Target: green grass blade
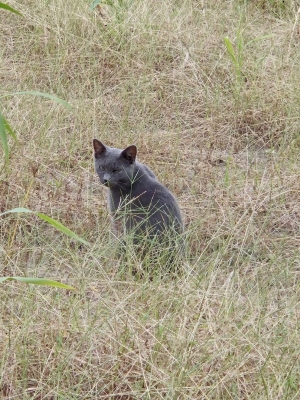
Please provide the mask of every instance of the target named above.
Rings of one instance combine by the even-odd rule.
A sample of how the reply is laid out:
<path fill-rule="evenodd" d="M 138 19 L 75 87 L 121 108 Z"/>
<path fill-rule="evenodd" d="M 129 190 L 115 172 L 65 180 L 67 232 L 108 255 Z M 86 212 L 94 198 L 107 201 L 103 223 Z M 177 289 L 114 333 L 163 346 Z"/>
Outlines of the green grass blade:
<path fill-rule="evenodd" d="M 13 140 L 17 140 L 15 132 L 13 131 L 11 127 L 8 123 L 5 117 L 3 116 L 2 116 L 4 123 L 5 130 L 15 139 Z"/>
<path fill-rule="evenodd" d="M 0 216 L 10 213 L 32 213 L 36 215 L 40 218 L 47 222 L 55 228 L 63 233 L 76 240 L 86 245 L 89 245 L 89 242 L 88 242 L 76 234 L 58 221 L 42 213 L 32 211 L 26 208 L 19 207 L 21 208 L 15 208 L 13 209 L 0 214 Z"/>
<path fill-rule="evenodd" d="M 261 40 L 273 38 L 274 36 L 274 34 L 268 34 L 270 35 L 265 35 L 257 37 L 253 39 L 246 43 L 244 47 L 245 47 L 251 44 Z"/>
<path fill-rule="evenodd" d="M 34 213 L 34 212 L 26 208 L 25 208 L 19 207 L 21 208 L 15 208 L 5 212 L 1 213 L 0 216 L 10 213 Z"/>
<path fill-rule="evenodd" d="M 8 148 L 7 137 L 5 129 L 5 121 L 3 117 L 1 111 L 0 114 L 0 139 L 2 143 L 4 151 L 6 163 L 8 161 L 9 157 L 9 150 Z"/>
<path fill-rule="evenodd" d="M 89 245 L 89 243 L 82 238 L 77 235 L 72 231 L 59 222 L 44 214 L 40 213 L 36 212 L 38 213 L 34 213 L 37 215 L 42 219 L 49 223 L 50 224 L 58 230 L 59 230 L 65 234 L 81 242 L 86 245 Z"/>
<path fill-rule="evenodd" d="M 4 3 L 0 2 L 0 8 L 10 11 L 21 16 L 23 15 L 18 11 L 8 5 Z"/>
<path fill-rule="evenodd" d="M 30 95 L 42 97 L 50 99 L 56 102 L 57 103 L 62 105 L 67 108 L 71 110 L 73 110 L 72 106 L 66 101 L 59 98 L 57 96 L 46 93 L 35 91 L 23 91 L 19 92 L 9 93 L 0 97 L 1 98 L 3 98 L 16 95 Z"/>
<path fill-rule="evenodd" d="M 232 60 L 235 65 L 237 64 L 237 61 L 234 50 L 232 43 L 228 37 L 224 37 L 224 42 L 228 52 Z"/>
<path fill-rule="evenodd" d="M 8 280 L 18 281 L 26 283 L 29 283 L 37 285 L 43 285 L 60 288 L 68 289 L 72 290 L 76 290 L 77 289 L 73 287 L 54 280 L 44 278 L 24 277 L 0 277 L 0 283 L 1 283 Z"/>

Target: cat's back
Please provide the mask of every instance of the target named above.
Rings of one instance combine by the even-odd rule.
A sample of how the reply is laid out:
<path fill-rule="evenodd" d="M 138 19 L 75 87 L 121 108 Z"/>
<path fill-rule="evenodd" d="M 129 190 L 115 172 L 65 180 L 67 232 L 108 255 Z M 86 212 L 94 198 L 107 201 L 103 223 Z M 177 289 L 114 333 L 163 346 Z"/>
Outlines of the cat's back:
<path fill-rule="evenodd" d="M 169 226 L 173 221 L 181 229 L 183 228 L 183 224 L 179 207 L 176 198 L 168 188 L 160 182 L 150 168 L 143 164 L 137 163 L 139 177 L 136 182 L 136 185 L 133 185 L 132 196 L 133 201 L 132 203 L 134 208 L 141 208 L 149 210 L 149 223 L 165 222 Z"/>

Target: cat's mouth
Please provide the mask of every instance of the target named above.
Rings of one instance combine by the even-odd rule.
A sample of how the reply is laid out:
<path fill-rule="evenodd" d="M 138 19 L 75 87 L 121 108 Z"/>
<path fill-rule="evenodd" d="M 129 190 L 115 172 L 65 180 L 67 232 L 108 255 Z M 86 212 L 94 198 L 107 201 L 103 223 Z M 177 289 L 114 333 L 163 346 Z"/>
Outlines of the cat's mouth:
<path fill-rule="evenodd" d="M 117 183 L 115 181 L 114 183 L 109 180 L 103 180 L 102 183 L 105 187 L 109 188 L 113 188 L 115 186 L 122 185 L 120 186 L 126 185 L 127 181 L 122 179 L 118 180 Z"/>

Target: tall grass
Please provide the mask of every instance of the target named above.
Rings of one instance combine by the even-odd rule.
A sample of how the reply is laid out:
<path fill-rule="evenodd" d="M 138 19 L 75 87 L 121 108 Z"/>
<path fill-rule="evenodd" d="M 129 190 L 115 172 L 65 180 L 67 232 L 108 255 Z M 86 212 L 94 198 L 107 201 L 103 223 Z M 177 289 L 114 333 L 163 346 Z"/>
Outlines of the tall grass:
<path fill-rule="evenodd" d="M 1 155 L 0 182 L 0 213 L 19 207 L 37 210 L 59 222 L 92 244 L 85 246 L 58 231 L 34 214 L 8 215 L 0 221 L 0 276 L 49 276 L 79 288 L 76 292 L 62 292 L 52 288 L 23 286 L 13 282 L 0 286 L 1 313 L 0 336 L 0 392 L 3 398 L 44 399 L 104 398 L 135 399 L 297 399 L 299 395 L 299 130 L 299 50 L 297 8 L 290 2 L 163 1 L 102 2 L 92 10 L 88 1 L 11 1 L 9 5 L 21 12 L 24 18 L 1 12 L 2 92 L 38 91 L 55 95 L 73 104 L 74 114 L 56 103 L 29 96 L 3 97 L 0 108 L 19 138 L 17 143 L 9 134 L 10 164 Z M 147 164 L 177 197 L 185 218 L 188 252 L 184 262 L 184 274 L 149 280 L 146 276 L 134 277 L 129 270 L 140 266 L 130 252 L 126 260 L 114 257 L 105 190 L 99 185 L 93 166 L 91 141 L 94 136 L 119 149 L 135 142 L 139 151 L 139 160 Z M 236 58 L 241 51 L 237 70 L 229 51 L 230 43 Z"/>

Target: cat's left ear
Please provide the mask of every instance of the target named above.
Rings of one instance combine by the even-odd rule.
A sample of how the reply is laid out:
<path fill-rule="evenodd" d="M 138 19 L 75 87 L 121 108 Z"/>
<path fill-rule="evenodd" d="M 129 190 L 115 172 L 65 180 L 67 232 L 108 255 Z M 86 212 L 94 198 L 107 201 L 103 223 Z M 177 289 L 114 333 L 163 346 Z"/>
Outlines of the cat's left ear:
<path fill-rule="evenodd" d="M 121 158 L 125 158 L 130 164 L 134 163 L 134 162 L 136 158 L 137 153 L 137 149 L 135 145 L 130 145 L 132 146 L 128 146 L 125 150 L 123 150 L 121 154 Z"/>
<path fill-rule="evenodd" d="M 98 158 L 103 155 L 106 151 L 106 149 L 105 145 L 98 140 L 97 139 L 93 139 L 94 154 L 95 158 Z"/>

